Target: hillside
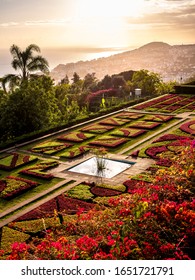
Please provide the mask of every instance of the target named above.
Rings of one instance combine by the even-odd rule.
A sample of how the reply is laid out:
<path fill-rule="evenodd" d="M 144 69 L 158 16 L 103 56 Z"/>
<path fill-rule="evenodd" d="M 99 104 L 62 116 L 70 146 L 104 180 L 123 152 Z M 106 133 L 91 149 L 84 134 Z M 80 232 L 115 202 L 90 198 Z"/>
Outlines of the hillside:
<path fill-rule="evenodd" d="M 168 44 L 160 42 L 152 42 L 141 47 L 137 49 L 117 54 L 104 58 L 95 59 L 90 61 L 81 61 L 74 63 L 60 64 L 51 71 L 51 75 L 56 81 L 63 79 L 67 74 L 70 79 L 72 77 L 74 72 L 77 72 L 82 79 L 87 73 L 91 73 L 95 72 L 97 78 L 101 79 L 107 74 L 111 75 L 117 73 L 128 70 L 134 70 L 147 69 L 147 70 L 159 73 L 162 77 L 164 81 L 173 80 L 181 81 L 181 76 L 183 81 L 188 78 L 195 74 L 195 44 L 187 45 L 176 45 L 172 46 Z"/>

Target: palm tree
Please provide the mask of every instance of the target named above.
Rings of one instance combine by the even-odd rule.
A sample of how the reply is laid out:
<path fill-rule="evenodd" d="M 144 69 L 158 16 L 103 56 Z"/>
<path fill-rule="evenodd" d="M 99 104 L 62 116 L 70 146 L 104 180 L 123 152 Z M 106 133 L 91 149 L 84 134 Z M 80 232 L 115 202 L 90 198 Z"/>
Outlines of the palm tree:
<path fill-rule="evenodd" d="M 19 74 L 15 75 L 16 74 L 8 74 L 3 77 L 1 83 L 2 81 L 2 86 L 5 91 L 6 91 L 6 84 L 10 83 L 9 84 L 10 89 L 12 89 L 16 86 L 21 84 L 23 82 L 28 80 L 32 77 L 35 76 L 34 72 L 36 71 L 40 71 L 44 73 L 48 73 L 49 71 L 49 65 L 46 59 L 39 55 L 34 55 L 34 52 L 40 52 L 40 48 L 36 45 L 35 44 L 31 44 L 23 51 L 16 45 L 12 45 L 10 49 L 10 51 L 13 57 L 12 66 L 15 70 L 19 70 Z"/>

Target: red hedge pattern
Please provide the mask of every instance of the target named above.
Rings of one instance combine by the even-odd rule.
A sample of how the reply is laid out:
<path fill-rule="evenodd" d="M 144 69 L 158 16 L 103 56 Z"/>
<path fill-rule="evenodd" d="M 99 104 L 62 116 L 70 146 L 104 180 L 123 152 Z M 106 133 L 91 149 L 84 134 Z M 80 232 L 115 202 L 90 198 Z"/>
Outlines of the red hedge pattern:
<path fill-rule="evenodd" d="M 9 171 L 13 170 L 13 169 L 26 164 L 27 163 L 37 160 L 38 159 L 33 156 L 20 154 L 15 152 L 11 154 L 10 154 L 7 156 L 1 159 L 0 160 L 1 161 L 3 162 L 3 160 L 10 157 L 10 164 L 8 165 L 1 163 L 0 165 L 0 169 L 6 170 Z"/>
<path fill-rule="evenodd" d="M 11 199 L 25 192 L 26 191 L 39 185 L 39 183 L 29 180 L 18 177 L 11 176 L 7 176 L 7 177 L 1 180 L 0 179 L 0 184 L 1 188 L 3 188 L 1 192 L 1 197 L 5 199 Z M 13 187 L 14 185 L 14 181 L 18 181 L 26 184 L 21 184 L 21 186 L 16 187 L 18 188 L 12 188 L 14 189 L 7 192 L 7 193 L 3 195 L 2 192 L 3 191 L 5 190 L 5 192 L 7 187 L 8 189 L 7 181 L 8 183 L 7 179 L 12 180 L 13 182 Z M 6 185 L 6 186 L 4 185 L 5 183 Z"/>
<path fill-rule="evenodd" d="M 94 187 L 91 187 L 90 192 L 91 190 L 91 193 L 97 196 L 103 197 L 104 196 L 113 196 L 122 194 L 122 192 L 117 190 L 110 189 L 96 186 L 92 186 Z"/>
<path fill-rule="evenodd" d="M 101 146 L 105 147 L 109 147 L 113 148 L 125 143 L 126 142 L 128 141 L 126 140 L 128 139 L 115 137 L 109 136 L 105 137 L 99 138 L 97 140 L 90 142 L 90 145 Z"/>
<path fill-rule="evenodd" d="M 71 132 L 69 133 L 58 137 L 57 139 L 65 141 L 77 142 L 81 142 L 83 141 L 91 138 L 95 136 L 92 134 L 80 132 Z"/>

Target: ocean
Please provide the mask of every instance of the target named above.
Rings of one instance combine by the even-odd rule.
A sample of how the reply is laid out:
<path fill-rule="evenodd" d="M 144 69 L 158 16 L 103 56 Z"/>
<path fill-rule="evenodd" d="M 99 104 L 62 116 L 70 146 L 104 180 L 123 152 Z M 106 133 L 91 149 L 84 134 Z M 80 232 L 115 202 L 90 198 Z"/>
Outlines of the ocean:
<path fill-rule="evenodd" d="M 62 48 L 58 49 L 52 48 L 42 48 L 41 51 L 41 55 L 47 59 L 49 63 L 50 72 L 53 68 L 54 68 L 59 64 L 65 64 L 74 62 L 91 60 L 96 59 L 103 57 L 107 57 L 127 50 L 128 49 L 123 49 L 101 48 Z M 1 77 L 7 74 L 16 73 L 14 69 L 13 69 L 11 65 L 12 57 L 9 51 L 9 49 L 0 49 L 0 77 Z"/>

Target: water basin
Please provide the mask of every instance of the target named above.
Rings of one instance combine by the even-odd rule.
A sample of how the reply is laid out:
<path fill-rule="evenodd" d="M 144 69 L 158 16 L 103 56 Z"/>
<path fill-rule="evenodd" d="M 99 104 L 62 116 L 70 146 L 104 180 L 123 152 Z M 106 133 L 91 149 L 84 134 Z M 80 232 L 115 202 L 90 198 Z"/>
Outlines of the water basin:
<path fill-rule="evenodd" d="M 107 178 L 111 178 L 115 176 L 125 170 L 131 167 L 134 163 L 134 162 L 123 161 L 111 159 L 93 157 L 83 162 L 68 169 L 68 171 L 73 172 L 89 175 Z M 99 166 L 100 168 L 97 167 Z"/>

